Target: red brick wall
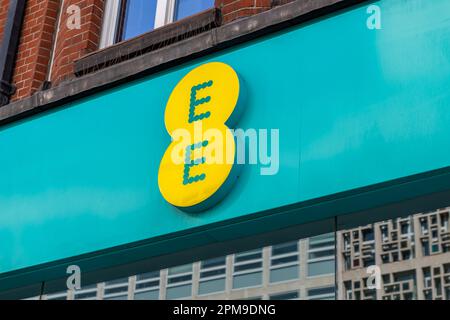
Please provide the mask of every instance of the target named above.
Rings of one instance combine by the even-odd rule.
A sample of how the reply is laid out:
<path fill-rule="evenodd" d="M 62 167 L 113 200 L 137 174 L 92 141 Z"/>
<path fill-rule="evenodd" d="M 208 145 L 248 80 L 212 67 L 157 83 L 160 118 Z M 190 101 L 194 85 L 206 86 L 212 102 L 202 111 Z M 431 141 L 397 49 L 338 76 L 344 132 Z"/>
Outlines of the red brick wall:
<path fill-rule="evenodd" d="M 9 4 L 9 0 L 0 0 L 0 43 L 1 43 L 3 36 L 3 32 L 7 17 L 8 8 Z"/>
<path fill-rule="evenodd" d="M 101 32 L 102 19 L 105 0 L 64 0 L 64 8 L 61 7 L 62 0 L 28 0 L 27 3 L 13 81 L 17 88 L 16 94 L 12 97 L 13 101 L 30 96 L 41 87 L 44 81 L 49 78 L 53 86 L 68 78 L 73 77 L 73 62 L 83 56 L 98 49 Z M 271 8 L 273 0 L 216 0 L 215 6 L 221 8 L 225 23 L 265 11 Z M 70 15 L 66 9 L 71 5 L 78 5 L 81 10 L 81 29 L 70 29 L 67 25 L 67 21 Z M 6 17 L 8 0 L 0 0 L 0 38 L 2 33 L 4 21 Z M 278 0 L 278 2 L 290 2 L 291 0 Z M 50 69 L 50 60 L 54 63 Z M 57 21 L 60 14 L 59 27 Z M 58 27 L 58 35 L 55 34 Z"/>
<path fill-rule="evenodd" d="M 59 26 L 59 31 L 57 36 L 51 78 L 52 83 L 56 84 L 63 80 L 73 76 L 73 62 L 82 56 L 98 49 L 101 34 L 102 18 L 105 0 L 65 0 L 64 6 Z M 71 14 L 67 12 L 67 8 L 73 4 L 78 5 L 81 10 L 81 29 L 69 29 L 67 25 L 67 21 Z"/>
<path fill-rule="evenodd" d="M 244 17 L 253 15 L 267 10 L 271 8 L 272 0 L 215 0 L 215 7 L 221 8 L 224 22 L 225 23 Z"/>
<path fill-rule="evenodd" d="M 12 99 L 14 101 L 32 95 L 42 84 L 46 77 L 51 53 L 53 35 L 55 31 L 55 26 L 58 12 L 59 0 L 28 0 L 26 6 L 24 19 L 13 79 L 13 83 L 16 85 L 16 92 Z"/>

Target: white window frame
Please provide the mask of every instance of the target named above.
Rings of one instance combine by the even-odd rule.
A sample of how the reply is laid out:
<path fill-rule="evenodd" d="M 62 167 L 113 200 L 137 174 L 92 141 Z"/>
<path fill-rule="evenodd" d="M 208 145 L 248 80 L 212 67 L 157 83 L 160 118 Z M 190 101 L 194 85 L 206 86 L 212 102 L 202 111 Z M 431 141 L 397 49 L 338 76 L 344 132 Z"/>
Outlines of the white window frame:
<path fill-rule="evenodd" d="M 172 274 L 172 275 L 168 273 L 170 273 L 170 269 L 171 268 L 167 269 L 166 288 L 166 300 L 167 298 L 167 289 L 189 285 L 191 286 L 191 293 L 189 296 L 177 298 L 172 300 L 183 300 L 189 298 L 191 298 L 193 294 L 193 264 L 186 264 L 191 266 L 191 267 L 190 271 L 180 273 Z M 188 280 L 172 283 L 169 283 L 169 280 L 180 277 L 184 277 L 185 276 L 190 276 L 191 278 L 192 279 Z"/>
<path fill-rule="evenodd" d="M 174 287 L 182 286 L 188 284 L 192 284 L 192 280 L 193 272 L 191 271 L 189 272 L 181 273 L 174 275 L 168 275 L 167 278 L 167 284 L 166 286 L 167 288 Z M 169 280 L 171 280 L 175 278 L 180 278 L 185 276 L 190 276 L 191 278 L 190 280 L 186 280 L 178 282 L 173 283 L 169 283 Z"/>
<path fill-rule="evenodd" d="M 320 287 L 308 288 L 307 293 L 307 299 L 310 300 L 316 300 L 318 299 L 323 300 L 324 298 L 329 299 L 327 298 L 332 298 L 336 299 L 336 288 L 333 286 L 322 286 Z M 313 290 L 325 289 L 329 289 L 327 288 L 333 288 L 334 293 L 326 293 L 322 294 L 310 295 L 309 292 Z M 348 296 L 348 292 L 347 290 L 347 294 Z"/>
<path fill-rule="evenodd" d="M 137 275 L 136 276 L 133 298 L 133 300 L 136 294 L 137 294 L 154 291 L 158 291 L 158 295 L 159 295 L 161 282 L 161 278 L 159 272 L 158 275 L 154 277 L 142 279 L 138 280 Z M 158 284 L 156 285 L 138 289 L 137 287 L 141 284 L 151 283 L 153 282 L 157 282 Z"/>
<path fill-rule="evenodd" d="M 121 5 L 122 0 L 106 0 L 102 30 L 101 35 L 100 45 L 100 49 L 105 48 L 114 44 L 117 37 L 117 28 L 119 20 L 120 11 Z M 155 18 L 155 22 L 154 29 L 158 28 L 173 22 L 174 20 L 175 12 L 176 0 L 157 0 L 157 4 Z"/>
<path fill-rule="evenodd" d="M 299 248 L 300 250 L 300 245 L 299 241 L 294 241 L 296 242 L 285 243 L 287 246 L 287 244 L 296 243 L 297 247 L 297 250 L 282 254 L 276 254 L 274 255 L 272 251 L 272 247 L 270 247 L 270 262 L 269 273 L 274 270 L 290 267 L 295 266 L 299 266 L 299 261 L 300 255 Z M 294 261 L 289 262 L 281 264 L 273 265 L 272 266 L 273 261 L 274 261 L 281 258 L 289 257 L 291 257 L 295 256 L 298 258 Z M 282 281 L 271 282 L 270 279 L 270 273 L 269 275 L 269 282 L 272 283 L 279 283 L 288 282 L 296 280 L 300 278 L 300 274 L 297 274 L 297 276 L 295 279 L 291 279 Z"/>
<path fill-rule="evenodd" d="M 282 295 L 286 295 L 295 293 L 297 294 L 297 298 L 293 299 L 285 299 L 290 301 L 299 300 L 300 300 L 300 292 L 297 290 L 293 290 L 295 291 L 280 292 L 271 294 L 268 296 L 269 300 L 274 301 L 279 300 L 277 299 L 273 299 L 274 297 Z"/>
<path fill-rule="evenodd" d="M 209 281 L 222 279 L 226 279 L 227 269 L 227 261 L 225 256 L 225 259 L 224 264 L 216 266 L 210 267 L 204 267 L 202 266 L 202 262 L 200 262 L 199 277 L 199 288 L 201 283 L 207 282 Z M 221 274 L 210 276 L 202 277 L 201 273 L 205 272 L 214 271 L 217 270 L 223 270 L 223 273 Z M 225 292 L 226 287 L 222 290 L 220 290 L 204 294 L 200 294 L 198 291 L 198 295 L 201 296 L 216 294 Z"/>
<path fill-rule="evenodd" d="M 69 293 L 66 291 L 62 292 L 52 294 L 48 294 L 46 295 L 44 300 L 52 300 L 62 298 L 64 297 L 66 301 Z"/>
<path fill-rule="evenodd" d="M 106 0 L 104 14 L 100 43 L 99 47 L 102 49 L 109 46 L 114 44 L 115 42 L 116 33 L 119 15 L 120 7 L 121 0 Z"/>
<path fill-rule="evenodd" d="M 95 287 L 85 289 L 75 290 L 73 292 L 73 299 L 76 300 L 97 300 L 98 298 L 98 284 L 96 284 Z M 89 293 L 94 293 L 95 291 L 95 296 L 90 297 L 86 298 L 77 298 L 76 295 L 79 295 Z"/>
<path fill-rule="evenodd" d="M 238 253 L 233 255 L 233 267 L 232 278 L 234 283 L 234 278 L 238 276 L 256 273 L 262 273 L 262 275 L 264 271 L 263 254 L 263 248 L 258 248 L 260 249 L 256 249 Z M 245 270 L 235 271 L 236 267 L 237 267 L 249 264 L 253 264 L 254 263 L 261 263 L 261 266 L 256 268 Z M 261 256 L 258 258 L 251 259 L 238 262 L 236 260 L 237 256 L 241 256 L 240 257 L 254 254 L 259 252 Z M 238 288 L 234 288 L 233 285 L 232 291 L 242 290 L 244 289 L 260 287 L 263 285 L 263 275 L 261 284 L 253 286 Z"/>
<path fill-rule="evenodd" d="M 309 274 L 310 264 L 318 262 L 331 261 L 336 259 L 335 252 L 336 254 L 336 244 L 335 242 L 331 245 L 326 246 L 313 249 L 310 248 L 310 238 L 308 241 L 307 262 L 307 278 L 314 278 L 323 277 L 331 275 L 335 273 L 335 271 L 334 271 L 330 273 L 311 276 L 309 276 Z M 310 253 L 313 253 L 325 251 L 331 251 L 329 250 L 333 250 L 333 254 L 326 256 L 318 258 L 310 258 Z M 315 240 L 314 244 L 320 244 L 330 242 L 330 239 L 324 239 L 316 241 Z"/>
<path fill-rule="evenodd" d="M 104 283 L 103 294 L 103 299 L 113 298 L 123 296 L 127 296 L 126 300 L 128 300 L 130 284 L 130 280 L 128 277 L 127 280 L 123 282 L 120 283 L 110 284 L 107 282 Z M 118 288 L 122 288 L 126 289 L 125 291 L 114 293 L 106 293 L 106 290 L 111 289 L 115 289 Z"/>

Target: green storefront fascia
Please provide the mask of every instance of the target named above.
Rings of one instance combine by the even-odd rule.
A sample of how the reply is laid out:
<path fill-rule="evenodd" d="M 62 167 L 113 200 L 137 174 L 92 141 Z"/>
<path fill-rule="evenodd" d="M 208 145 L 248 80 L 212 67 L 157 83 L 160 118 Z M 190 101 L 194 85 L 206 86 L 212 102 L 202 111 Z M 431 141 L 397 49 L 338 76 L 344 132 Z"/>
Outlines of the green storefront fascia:
<path fill-rule="evenodd" d="M 54 110 L 5 125 L 0 130 L 0 291 L 64 275 L 68 263 L 76 263 L 86 270 L 94 270 L 146 258 L 157 257 L 216 244 L 215 251 L 222 243 L 356 212 L 363 212 L 377 218 L 377 209 L 387 205 L 396 206 L 398 210 L 416 208 L 431 201 L 444 203 L 450 189 L 450 22 L 450 2 L 446 0 L 386 0 L 374 2 L 381 8 L 382 30 L 367 29 L 367 6 L 357 6 L 327 17 L 281 31 L 66 104 Z M 159 194 L 157 179 L 159 162 L 170 141 L 164 126 L 164 109 L 171 91 L 182 77 L 197 66 L 213 60 L 231 65 L 244 81 L 247 98 L 244 113 L 238 124 L 239 128 L 280 129 L 280 171 L 274 176 L 262 176 L 258 165 L 246 165 L 231 192 L 214 208 L 202 213 L 188 214 L 169 205 Z"/>

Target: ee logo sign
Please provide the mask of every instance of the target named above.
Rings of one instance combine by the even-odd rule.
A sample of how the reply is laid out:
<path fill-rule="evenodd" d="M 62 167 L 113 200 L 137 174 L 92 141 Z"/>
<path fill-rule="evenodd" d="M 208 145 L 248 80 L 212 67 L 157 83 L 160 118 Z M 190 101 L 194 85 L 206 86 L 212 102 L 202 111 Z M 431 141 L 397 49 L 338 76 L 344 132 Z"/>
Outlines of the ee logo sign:
<path fill-rule="evenodd" d="M 159 189 L 164 198 L 171 204 L 185 211 L 200 211 L 205 210 L 214 205 L 226 194 L 237 177 L 237 166 L 235 166 L 236 144 L 231 130 L 239 114 L 241 84 L 238 75 L 229 65 L 217 61 L 199 66 L 188 73 L 177 85 L 172 92 L 168 101 L 165 112 L 165 126 L 172 140 L 161 161 L 158 176 Z"/>

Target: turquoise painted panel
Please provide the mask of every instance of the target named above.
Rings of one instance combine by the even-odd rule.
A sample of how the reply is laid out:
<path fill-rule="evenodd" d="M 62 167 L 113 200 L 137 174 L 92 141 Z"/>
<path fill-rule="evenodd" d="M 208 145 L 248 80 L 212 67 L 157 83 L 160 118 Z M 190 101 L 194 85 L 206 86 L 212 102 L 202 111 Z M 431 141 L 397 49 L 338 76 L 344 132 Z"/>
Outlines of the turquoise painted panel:
<path fill-rule="evenodd" d="M 6 272 L 226 220 L 256 212 L 435 169 L 450 166 L 450 2 L 446 0 L 387 0 L 377 2 L 382 11 L 382 30 L 369 30 L 366 26 L 367 12 L 363 6 L 236 47 L 178 67 L 69 104 L 57 110 L 0 128 L 0 273 Z M 230 194 L 216 207 L 200 214 L 187 214 L 168 205 L 159 194 L 157 179 L 159 162 L 170 141 L 164 127 L 164 108 L 171 91 L 182 77 L 194 67 L 209 61 L 220 61 L 230 64 L 245 82 L 247 96 L 246 109 L 238 125 L 242 128 L 280 129 L 280 170 L 276 176 L 260 176 L 260 166 L 246 166 Z"/>

